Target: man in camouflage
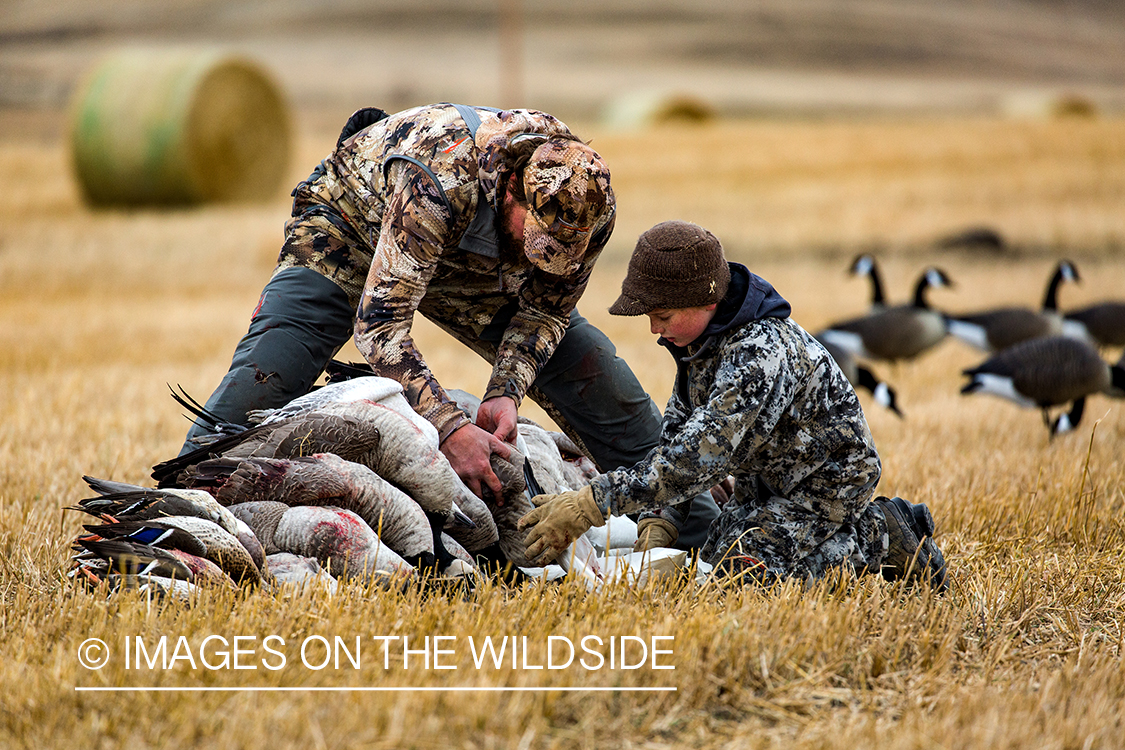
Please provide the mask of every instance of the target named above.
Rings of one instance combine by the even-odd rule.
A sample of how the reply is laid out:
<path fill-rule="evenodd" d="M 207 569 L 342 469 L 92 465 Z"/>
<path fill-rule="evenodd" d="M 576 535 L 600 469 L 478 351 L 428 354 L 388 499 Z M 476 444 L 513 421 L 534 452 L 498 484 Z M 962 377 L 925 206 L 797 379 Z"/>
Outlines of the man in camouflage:
<path fill-rule="evenodd" d="M 552 115 L 532 110 L 505 110 L 438 103 L 388 115 L 378 109 L 359 110 L 347 124 L 333 152 L 294 191 L 293 213 L 279 261 L 227 374 L 205 408 L 229 422 L 244 423 L 249 410 L 279 406 L 306 392 L 349 336 L 376 373 L 400 381 L 413 407 L 438 429 L 442 450 L 471 489 L 480 494 L 486 486 L 499 497 L 501 484 L 489 465 L 491 453 L 507 458 L 522 398 L 532 394 L 603 470 L 633 463 L 658 441 L 660 413 L 605 336 L 577 313 L 576 304 L 614 227 L 615 201 L 605 160 Z M 475 423 L 445 394 L 410 335 L 416 310 L 494 364 Z"/>
<path fill-rule="evenodd" d="M 682 524 L 683 500 L 733 475 L 735 492 L 712 525 L 701 558 L 764 583 L 780 577 L 822 578 L 830 569 L 848 565 L 857 572 L 880 571 L 891 580 L 905 575 L 929 577 L 940 589 L 945 585 L 944 561 L 932 540 L 933 522 L 924 506 L 871 496 L 880 476 L 880 462 L 856 394 L 827 351 L 789 317 L 790 306 L 770 284 L 739 264 L 725 261 L 720 243 L 711 233 L 691 223 L 674 221 L 661 223 L 640 237 L 618 300 L 609 310 L 616 315 L 648 315 L 652 330 L 675 357 L 677 368 L 676 384 L 665 411 L 660 444 L 635 466 L 608 472 L 577 492 L 535 498 L 537 507 L 520 522 L 527 529 L 528 557 L 549 559 L 575 535 L 603 522 L 607 514 L 643 511 L 637 550 L 671 545 Z"/>

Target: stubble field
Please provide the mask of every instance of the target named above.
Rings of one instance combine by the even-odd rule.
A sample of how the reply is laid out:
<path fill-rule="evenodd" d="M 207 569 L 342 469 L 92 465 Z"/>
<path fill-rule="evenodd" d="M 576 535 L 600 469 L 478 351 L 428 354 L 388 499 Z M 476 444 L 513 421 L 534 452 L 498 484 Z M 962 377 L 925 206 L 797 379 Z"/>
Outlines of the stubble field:
<path fill-rule="evenodd" d="M 79 201 L 62 144 L 20 119 L 0 142 L 0 609 L 0 745 L 23 747 L 526 747 L 902 747 L 1078 748 L 1119 746 L 1125 725 L 1125 422 L 1120 401 L 1093 396 L 1078 432 L 1050 442 L 1038 414 L 995 399 L 960 397 L 961 371 L 984 357 L 951 339 L 913 363 L 874 366 L 899 391 L 902 421 L 861 395 L 884 465 L 879 492 L 930 505 L 953 577 L 953 593 L 940 598 L 871 579 L 733 592 L 672 581 L 654 588 L 589 594 L 577 584 L 517 589 L 488 584 L 469 597 L 347 589 L 336 597 L 210 592 L 189 608 L 125 595 L 106 601 L 74 589 L 65 578 L 68 547 L 82 519 L 61 509 L 87 495 L 81 474 L 145 483 L 151 465 L 176 453 L 186 426 L 167 383 L 204 398 L 219 379 L 277 254 L 288 201 L 165 212 L 91 212 Z M 866 309 L 868 286 L 845 272 L 860 249 L 877 253 L 893 300 L 905 300 L 924 266 L 940 265 L 958 286 L 930 293 L 934 306 L 957 311 L 1010 303 L 1037 306 L 1057 259 L 1074 259 L 1084 280 L 1061 291 L 1063 308 L 1121 296 L 1125 286 L 1125 121 L 1120 119 L 962 120 L 746 121 L 621 133 L 576 126 L 610 162 L 621 209 L 617 232 L 580 309 L 609 334 L 659 405 L 670 390 L 673 366 L 641 320 L 608 317 L 636 234 L 663 218 L 696 220 L 724 239 L 729 255 L 775 283 L 809 331 Z M 589 636 L 673 636 L 672 670 L 618 669 L 600 668 L 537 669 L 549 636 Z M 488 374 L 484 364 L 420 322 L 419 345 L 445 385 L 479 392 Z M 181 658 L 171 670 L 126 668 L 124 639 L 139 636 L 148 644 L 185 637 L 198 667 Z M 302 664 L 298 646 L 316 635 L 362 642 L 362 667 Z M 938 250 L 935 237 L 981 223 L 998 228 L 1012 245 L 1004 254 Z M 476 670 L 468 638 L 527 636 L 527 661 Z M 428 636 L 452 637 L 441 670 L 392 649 L 387 667 L 376 636 L 406 636 L 414 649 Z M 298 140 L 290 184 L 308 172 L 336 133 L 305 127 Z M 241 667 L 210 669 L 198 661 L 201 648 L 218 664 L 221 642 L 243 635 Z M 81 667 L 78 649 L 90 637 L 108 642 L 111 659 L 100 671 Z M 210 691 L 90 692 L 86 688 L 294 688 L 288 692 Z M 269 634 L 285 639 L 285 667 L 261 648 Z M 671 691 L 568 691 L 563 688 L 676 688 Z M 350 688 L 427 688 L 431 691 L 331 691 Z M 498 692 L 497 687 L 555 688 L 549 691 Z"/>

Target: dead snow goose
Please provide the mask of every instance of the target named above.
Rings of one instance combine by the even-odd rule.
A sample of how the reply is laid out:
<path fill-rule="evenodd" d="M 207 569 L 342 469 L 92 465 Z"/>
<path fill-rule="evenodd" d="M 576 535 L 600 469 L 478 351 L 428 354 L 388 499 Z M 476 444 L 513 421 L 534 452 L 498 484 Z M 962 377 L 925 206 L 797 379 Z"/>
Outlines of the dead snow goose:
<path fill-rule="evenodd" d="M 189 486 L 208 490 L 223 504 L 228 506 L 253 501 L 278 501 L 290 506 L 333 506 L 349 510 L 360 516 L 390 548 L 419 568 L 431 568 L 435 562 L 431 521 L 419 505 L 409 496 L 364 465 L 344 460 L 333 454 L 324 453 L 289 459 L 251 457 L 210 459 L 187 469 L 183 482 Z"/>
<path fill-rule="evenodd" d="M 395 394 L 402 394 L 403 390 L 402 386 L 398 381 L 378 376 L 369 375 L 342 381 L 329 383 L 293 400 L 284 406 L 274 409 L 256 410 L 249 412 L 248 417 L 251 424 L 267 424 L 314 411 L 329 404 L 359 401 L 370 401 L 377 402 Z"/>
<path fill-rule="evenodd" d="M 310 585 L 322 587 L 330 594 L 336 593 L 337 581 L 328 572 L 323 569 L 315 558 L 307 557 L 285 552 L 277 552 L 267 556 L 267 563 L 270 574 L 275 583 L 300 588 Z"/>
<path fill-rule="evenodd" d="M 342 405 L 369 402 L 386 408 L 401 417 L 417 430 L 417 435 L 411 435 L 412 441 L 421 438 L 430 446 L 427 450 L 441 457 L 439 436 L 435 427 L 413 409 L 403 394 L 402 387 L 397 381 L 373 375 L 361 375 L 350 379 L 331 382 L 291 402 L 280 409 L 267 412 L 250 412 L 251 421 L 266 424 L 286 418 Z M 457 524 L 451 521 L 447 526 L 450 533 L 457 537 L 471 550 L 479 550 L 495 542 L 496 535 L 486 504 L 470 490 L 449 466 L 447 473 L 447 482 L 453 485 L 455 492 L 453 503 L 456 518 L 470 520 L 472 524 Z M 448 462 L 435 459 L 439 464 Z"/>
<path fill-rule="evenodd" d="M 202 461 L 220 457 L 235 458 L 251 457 L 292 458 L 320 453 L 330 453 L 366 466 L 407 493 L 426 511 L 446 517 L 453 516 L 467 525 L 473 525 L 454 505 L 454 500 L 462 495 L 462 487 L 444 455 L 430 445 L 417 427 L 388 407 L 375 401 L 332 402 L 317 410 L 251 427 L 240 433 L 220 438 L 197 449 L 155 466 L 152 475 L 161 487 L 183 485 L 187 469 Z"/>
<path fill-rule="evenodd" d="M 316 559 L 334 575 L 369 581 L 383 581 L 388 575 L 412 577 L 416 574 L 413 567 L 381 541 L 372 529 L 355 513 L 340 508 L 305 506 L 291 507 L 281 502 L 258 501 L 230 506 L 230 510 L 254 529 L 268 554 L 286 552 Z"/>

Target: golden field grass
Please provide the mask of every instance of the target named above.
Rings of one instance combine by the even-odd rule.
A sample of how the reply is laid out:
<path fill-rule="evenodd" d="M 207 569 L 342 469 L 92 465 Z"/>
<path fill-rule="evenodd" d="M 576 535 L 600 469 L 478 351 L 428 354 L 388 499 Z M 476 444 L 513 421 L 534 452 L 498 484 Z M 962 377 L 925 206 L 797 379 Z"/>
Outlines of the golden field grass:
<path fill-rule="evenodd" d="M 80 204 L 60 142 L 13 134 L 0 147 L 0 461 L 0 747 L 180 747 L 578 747 L 1079 748 L 1120 747 L 1125 726 L 1125 423 L 1121 402 L 1093 396 L 1078 433 L 1049 442 L 1038 414 L 994 399 L 960 397 L 961 370 L 983 357 L 952 340 L 910 364 L 874 367 L 898 389 L 905 421 L 862 399 L 884 463 L 880 491 L 930 505 L 954 579 L 954 593 L 940 598 L 873 580 L 729 592 L 672 581 L 639 592 L 619 587 L 594 597 L 575 584 L 515 589 L 488 584 L 469 597 L 347 589 L 336 597 L 210 592 L 189 608 L 126 595 L 106 601 L 75 590 L 64 580 L 68 547 L 82 520 L 60 508 L 88 495 L 81 474 L 145 483 L 150 465 L 175 454 L 187 425 L 166 384 L 204 398 L 218 381 L 276 256 L 288 202 L 165 212 L 90 212 Z M 731 255 L 773 282 L 794 305 L 794 318 L 811 330 L 866 308 L 867 285 L 844 272 L 855 251 L 876 248 L 892 298 L 904 299 L 924 265 L 940 265 L 958 286 L 930 294 L 934 305 L 957 311 L 1011 302 L 1037 306 L 1056 259 L 1073 257 L 1085 279 L 1060 293 L 1064 308 L 1121 295 L 1125 285 L 1125 121 L 1113 118 L 1036 121 L 954 119 L 933 121 L 762 121 L 620 133 L 582 129 L 612 165 L 620 209 L 619 228 L 580 309 L 609 333 L 660 405 L 671 387 L 672 364 L 640 320 L 607 316 L 637 233 L 666 217 L 696 220 L 722 237 Z M 527 636 L 535 666 L 548 636 L 674 636 L 673 670 L 473 668 L 466 640 L 488 636 Z M 257 637 L 258 650 L 241 663 L 258 669 L 126 670 L 121 652 L 125 636 L 181 637 L 197 651 L 208 635 Z M 375 636 L 455 636 L 454 671 L 384 665 Z M 420 346 L 446 385 L 479 392 L 488 369 L 427 325 L 417 325 Z M 297 646 L 313 635 L 363 641 L 363 667 L 315 670 L 301 665 Z M 933 250 L 932 238 L 974 223 L 995 226 L 1017 247 L 1005 256 Z M 291 182 L 306 174 L 336 133 L 307 127 L 298 142 Z M 324 688 L 355 687 L 547 687 L 547 692 L 331 692 Z M 297 688 L 288 692 L 82 692 L 75 687 Z M 78 664 L 79 645 L 95 636 L 114 649 L 108 667 L 90 672 Z M 287 664 L 277 671 L 262 666 L 260 643 L 269 634 L 285 639 Z M 676 687 L 676 692 L 566 692 L 564 687 Z"/>

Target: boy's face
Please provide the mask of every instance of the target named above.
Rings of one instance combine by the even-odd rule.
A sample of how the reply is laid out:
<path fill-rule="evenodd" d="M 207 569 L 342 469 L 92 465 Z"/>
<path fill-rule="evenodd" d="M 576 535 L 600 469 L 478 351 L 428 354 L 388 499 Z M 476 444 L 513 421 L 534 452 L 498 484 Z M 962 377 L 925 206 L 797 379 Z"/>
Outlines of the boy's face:
<path fill-rule="evenodd" d="M 677 346 L 684 347 L 699 338 L 715 314 L 716 303 L 701 307 L 654 310 L 646 314 L 650 320 L 650 331 Z"/>

